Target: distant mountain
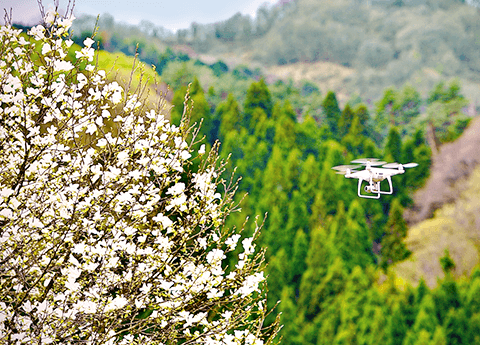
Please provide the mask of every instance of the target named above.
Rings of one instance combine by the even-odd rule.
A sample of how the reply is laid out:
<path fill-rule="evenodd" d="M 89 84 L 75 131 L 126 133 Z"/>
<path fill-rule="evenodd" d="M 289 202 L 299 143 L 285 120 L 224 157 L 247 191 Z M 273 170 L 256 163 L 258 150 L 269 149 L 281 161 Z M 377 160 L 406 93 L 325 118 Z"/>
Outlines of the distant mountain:
<path fill-rule="evenodd" d="M 303 67 L 308 64 L 324 61 L 332 62 L 352 69 L 354 72 L 340 79 L 338 90 L 349 94 L 356 93 L 366 100 L 376 100 L 386 87 L 392 86 L 399 87 L 408 82 L 422 92 L 431 89 L 434 84 L 443 79 L 460 78 L 468 96 L 475 99 L 480 97 L 478 91 L 469 92 L 473 85 L 477 86 L 480 81 L 480 15 L 476 8 L 454 0 L 429 1 L 425 0 L 371 1 L 343 0 L 333 1 L 297 0 L 284 15 L 277 18 L 266 34 L 253 41 L 250 47 L 253 60 L 260 61 L 268 65 L 287 65 Z"/>
<path fill-rule="evenodd" d="M 137 43 L 147 63 L 159 63 L 158 51 L 163 52 L 169 47 L 176 51 L 186 52 L 191 57 L 210 60 L 224 60 L 231 69 L 240 64 L 261 68 L 269 81 L 290 78 L 299 84 L 303 79 L 314 81 L 322 92 L 332 89 L 345 100 L 357 94 L 369 104 L 379 99 L 386 88 L 392 86 L 399 88 L 408 82 L 424 96 L 440 81 L 458 78 L 468 99 L 476 103 L 480 98 L 480 17 L 476 1 L 452 0 L 291 0 L 282 0 L 273 6 L 265 5 L 259 8 L 254 18 L 238 13 L 226 21 L 204 25 L 192 23 L 189 29 L 180 30 L 174 33 L 145 21 L 138 26 L 116 23 L 112 16 L 104 15 L 100 17 L 99 39 L 106 43 L 104 48 L 110 51 L 121 50 L 125 53 L 133 54 Z M 92 30 L 95 21 L 94 17 L 85 17 L 77 20 L 74 27 L 77 36 Z"/>

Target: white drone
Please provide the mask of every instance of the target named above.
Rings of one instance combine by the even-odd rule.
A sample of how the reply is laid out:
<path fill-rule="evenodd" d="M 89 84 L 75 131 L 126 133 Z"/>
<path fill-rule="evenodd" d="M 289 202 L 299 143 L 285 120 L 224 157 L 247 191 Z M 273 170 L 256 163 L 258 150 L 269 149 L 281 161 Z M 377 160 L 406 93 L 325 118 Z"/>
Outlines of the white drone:
<path fill-rule="evenodd" d="M 355 178 L 359 179 L 358 184 L 358 196 L 364 198 L 379 199 L 382 194 L 392 194 L 393 190 L 391 177 L 395 175 L 402 174 L 405 172 L 404 168 L 412 168 L 419 165 L 416 163 L 408 163 L 404 164 L 394 163 L 387 163 L 374 158 L 363 158 L 354 160 L 350 163 L 360 164 L 362 165 L 344 165 L 333 167 L 332 169 L 337 170 L 337 174 L 341 174 L 348 178 Z M 381 191 L 381 181 L 385 180 L 386 178 L 389 185 L 389 191 Z M 360 193 L 363 181 L 370 183 L 364 187 L 365 192 L 377 195 L 369 195 Z M 358 171 L 354 170 L 364 166 L 365 166 L 365 170 Z M 377 168 L 376 166 L 382 166 L 381 168 Z"/>

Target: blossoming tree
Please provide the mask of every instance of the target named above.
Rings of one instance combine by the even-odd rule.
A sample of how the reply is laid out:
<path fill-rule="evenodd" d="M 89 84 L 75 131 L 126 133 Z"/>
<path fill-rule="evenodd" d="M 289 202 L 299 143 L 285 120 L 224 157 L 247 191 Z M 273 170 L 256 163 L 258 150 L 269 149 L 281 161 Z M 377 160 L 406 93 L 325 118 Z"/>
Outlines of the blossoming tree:
<path fill-rule="evenodd" d="M 260 344 L 272 342 L 278 328 L 278 320 L 268 329 L 262 324 L 266 315 L 262 251 L 255 251 L 255 234 L 240 241 L 240 234 L 223 226 L 225 217 L 235 208 L 232 199 L 236 185 L 220 178 L 223 164 L 217 160 L 216 146 L 207 154 L 203 146 L 198 150 L 186 116 L 179 127 L 170 124 L 166 116 L 165 102 L 160 102 L 156 109 L 149 109 L 140 98 L 124 89 L 94 65 L 93 39 L 87 38 L 73 61 L 66 59 L 72 44 L 66 34 L 74 18 L 49 11 L 44 18 L 45 23 L 23 33 L 7 23 L 0 28 L 0 344 Z"/>

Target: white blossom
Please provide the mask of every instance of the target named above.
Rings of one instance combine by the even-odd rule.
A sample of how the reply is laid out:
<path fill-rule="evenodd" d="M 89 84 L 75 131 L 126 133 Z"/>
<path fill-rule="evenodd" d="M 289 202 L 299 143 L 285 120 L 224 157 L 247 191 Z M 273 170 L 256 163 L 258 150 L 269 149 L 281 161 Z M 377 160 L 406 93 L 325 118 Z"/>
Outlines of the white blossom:
<path fill-rule="evenodd" d="M 86 344 L 165 344 L 171 342 L 184 342 L 210 344 L 262 344 L 256 332 L 261 329 L 266 310 L 255 306 L 265 305 L 265 296 L 261 290 L 264 275 L 261 270 L 262 254 L 255 255 L 255 237 L 242 240 L 243 250 L 236 264 L 227 264 L 227 253 L 235 250 L 241 237 L 231 229 L 224 228 L 224 220 L 232 210 L 233 190 L 218 192 L 219 166 L 209 157 L 198 157 L 203 162 L 196 167 L 188 161 L 191 157 L 188 128 L 170 124 L 166 106 L 144 112 L 140 96 L 125 92 L 120 85 L 92 64 L 95 52 L 92 38 L 85 39 L 83 48 L 75 54 L 80 63 L 65 60 L 74 41 L 64 38 L 75 17 L 64 18 L 54 10 L 48 10 L 44 18 L 45 26 L 38 25 L 29 30 L 26 36 L 8 26 L 0 26 L 0 45 L 3 49 L 0 59 L 0 112 L 5 121 L 0 121 L 0 218 L 3 227 L 0 236 L 0 342 L 5 339 L 14 344 L 77 344 L 79 340 Z M 258 335 L 270 339 L 275 337 L 275 332 Z M 206 151 L 203 144 L 197 153 L 202 156 Z M 157 332 L 144 332 L 151 327 L 157 328 Z M 86 62 L 85 73 L 78 69 Z"/>

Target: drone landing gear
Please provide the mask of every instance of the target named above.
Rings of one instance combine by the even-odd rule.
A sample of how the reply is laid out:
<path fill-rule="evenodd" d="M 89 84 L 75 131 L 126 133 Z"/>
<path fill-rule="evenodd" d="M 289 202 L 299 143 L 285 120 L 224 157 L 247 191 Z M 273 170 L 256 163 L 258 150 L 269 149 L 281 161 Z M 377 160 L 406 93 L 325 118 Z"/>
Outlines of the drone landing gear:
<path fill-rule="evenodd" d="M 381 183 L 380 181 L 376 182 L 370 181 L 369 185 L 366 185 L 364 189 L 366 193 L 377 194 L 373 196 L 371 195 L 362 194 L 361 192 L 362 184 L 364 180 L 363 179 L 359 179 L 358 186 L 358 196 L 364 198 L 379 199 L 382 193 L 383 194 L 393 194 L 393 189 L 392 184 L 391 177 L 387 177 L 386 179 L 387 179 L 389 186 L 389 191 L 382 191 L 381 188 Z"/>

